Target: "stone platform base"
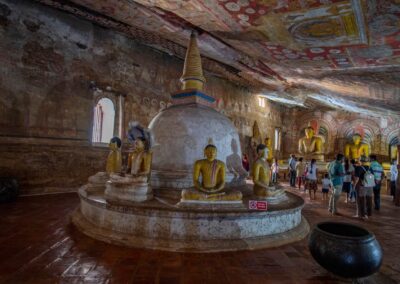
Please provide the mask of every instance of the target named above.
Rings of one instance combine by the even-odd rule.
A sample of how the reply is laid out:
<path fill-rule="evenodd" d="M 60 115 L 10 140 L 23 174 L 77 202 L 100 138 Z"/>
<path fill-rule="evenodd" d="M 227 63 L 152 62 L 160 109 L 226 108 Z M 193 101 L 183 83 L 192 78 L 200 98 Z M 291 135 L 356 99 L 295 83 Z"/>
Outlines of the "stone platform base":
<path fill-rule="evenodd" d="M 130 205 L 109 203 L 104 198 L 103 193 L 88 193 L 83 186 L 79 191 L 81 206 L 72 216 L 73 223 L 84 233 L 94 238 L 110 243 L 135 247 L 174 251 L 203 252 L 229 251 L 264 248 L 277 246 L 300 240 L 306 236 L 309 230 L 308 222 L 302 217 L 301 212 L 304 202 L 302 198 L 290 193 L 286 193 L 288 198 L 284 203 L 268 205 L 268 211 L 255 211 L 248 209 L 249 200 L 253 199 L 251 187 L 242 187 L 243 199 L 243 206 L 238 208 L 224 208 L 224 206 L 215 206 L 208 208 L 183 208 L 178 206 L 179 200 L 163 199 L 156 196 L 154 200 Z"/>

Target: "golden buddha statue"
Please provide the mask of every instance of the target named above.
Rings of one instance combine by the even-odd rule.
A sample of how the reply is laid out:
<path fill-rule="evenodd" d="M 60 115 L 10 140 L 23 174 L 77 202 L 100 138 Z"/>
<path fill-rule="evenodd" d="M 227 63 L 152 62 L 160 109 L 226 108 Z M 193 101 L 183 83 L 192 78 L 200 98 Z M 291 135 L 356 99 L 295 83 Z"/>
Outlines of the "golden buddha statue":
<path fill-rule="evenodd" d="M 391 160 L 397 160 L 398 156 L 398 146 L 396 145 L 390 145 L 390 154 Z"/>
<path fill-rule="evenodd" d="M 346 158 L 359 160 L 361 156 L 363 156 L 368 157 L 370 153 L 369 149 L 369 145 L 364 143 L 361 143 L 361 135 L 359 134 L 354 134 L 352 137 L 352 143 L 347 143 L 345 146 L 345 156 Z"/>
<path fill-rule="evenodd" d="M 110 180 L 106 183 L 105 197 L 108 202 L 144 202 L 153 198 L 153 193 L 148 181 L 151 169 L 152 155 L 151 149 L 152 143 L 152 136 L 149 130 L 142 127 L 136 122 L 129 122 L 128 139 L 133 145 L 133 151 L 129 154 L 128 159 L 127 174 L 118 174 L 116 173 L 110 174 Z"/>
<path fill-rule="evenodd" d="M 298 146 L 298 150 L 300 154 L 305 156 L 306 159 L 310 159 L 323 160 L 323 152 L 324 142 L 323 138 L 315 135 L 315 132 L 313 127 L 312 126 L 308 126 L 305 130 L 305 136 L 300 139 L 299 142 Z"/>
<path fill-rule="evenodd" d="M 142 127 L 136 122 L 132 122 L 129 124 L 128 139 L 133 143 L 134 150 L 129 154 L 128 159 L 128 174 L 138 177 L 142 177 L 147 181 L 149 175 L 151 171 L 151 167 L 152 157 L 151 146 L 152 142 L 150 133 Z"/>
<path fill-rule="evenodd" d="M 225 175 L 226 169 L 225 164 L 221 161 L 216 159 L 217 153 L 217 148 L 212 144 L 208 144 L 204 150 L 205 159 L 196 161 L 194 165 L 193 176 L 193 181 L 195 189 L 187 189 L 182 191 L 182 202 L 189 201 L 211 201 L 209 202 L 222 201 L 237 202 L 242 200 L 242 193 L 239 191 L 231 191 L 227 192 L 225 189 Z"/>
<path fill-rule="evenodd" d="M 268 162 L 272 162 L 273 157 L 272 140 L 268 137 L 267 137 L 264 139 L 264 143 L 268 149 L 268 156 L 267 158 Z"/>
<path fill-rule="evenodd" d="M 253 166 L 253 179 L 254 185 L 253 190 L 255 195 L 260 198 L 275 197 L 280 195 L 284 193 L 284 189 L 277 188 L 270 185 L 270 169 L 269 165 L 267 161 L 268 153 L 268 148 L 263 144 L 259 144 L 257 147 L 257 151 L 258 157 Z"/>
<path fill-rule="evenodd" d="M 119 137 L 113 137 L 110 141 L 109 145 L 110 151 L 110 152 L 107 159 L 106 167 L 106 171 L 108 174 L 121 172 L 122 159 L 121 154 L 121 145 L 122 143 Z"/>

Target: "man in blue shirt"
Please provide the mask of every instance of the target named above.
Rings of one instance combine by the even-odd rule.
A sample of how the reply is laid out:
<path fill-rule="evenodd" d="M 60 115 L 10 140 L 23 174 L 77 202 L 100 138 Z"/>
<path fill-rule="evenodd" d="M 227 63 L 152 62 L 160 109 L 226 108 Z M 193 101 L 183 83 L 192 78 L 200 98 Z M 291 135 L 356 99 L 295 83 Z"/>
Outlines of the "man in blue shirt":
<path fill-rule="evenodd" d="M 335 161 L 332 161 L 329 166 L 328 169 L 329 176 L 332 184 L 333 190 L 329 203 L 329 210 L 333 215 L 337 215 L 337 204 L 339 200 L 342 190 L 343 182 L 343 178 L 345 174 L 344 168 L 343 164 L 344 156 L 343 154 L 338 154 Z"/>
<path fill-rule="evenodd" d="M 377 156 L 373 154 L 369 156 L 370 160 L 370 168 L 372 173 L 373 173 L 375 180 L 375 187 L 373 188 L 374 198 L 374 206 L 375 210 L 380 210 L 380 198 L 381 182 L 384 174 L 382 165 L 377 161 Z"/>

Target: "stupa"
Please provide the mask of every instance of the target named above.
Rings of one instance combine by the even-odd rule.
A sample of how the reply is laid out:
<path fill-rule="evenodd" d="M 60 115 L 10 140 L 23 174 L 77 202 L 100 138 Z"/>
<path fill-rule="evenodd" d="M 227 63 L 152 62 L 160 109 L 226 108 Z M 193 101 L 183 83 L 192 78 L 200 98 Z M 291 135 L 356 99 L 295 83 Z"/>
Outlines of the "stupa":
<path fill-rule="evenodd" d="M 155 143 L 153 159 L 151 181 L 153 188 L 167 188 L 171 190 L 189 188 L 193 186 L 192 175 L 194 161 L 202 158 L 203 149 L 211 140 L 218 149 L 218 159 L 227 164 L 227 186 L 236 186 L 245 184 L 246 172 L 243 168 L 241 162 L 241 153 L 239 137 L 237 130 L 228 118 L 214 109 L 215 99 L 202 91 L 205 82 L 195 33 L 192 33 L 186 55 L 183 73 L 181 78 L 182 90 L 172 95 L 172 106 L 160 112 L 150 123 L 149 127 L 154 135 Z"/>
<path fill-rule="evenodd" d="M 186 56 L 184 70 L 182 78 L 183 90 L 172 95 L 174 105 L 159 113 L 152 121 L 149 127 L 155 137 L 155 144 L 152 150 L 153 161 L 150 184 L 154 195 L 152 199 L 138 200 L 126 198 L 122 201 L 107 198 L 112 188 L 105 194 L 105 187 L 97 184 L 105 179 L 96 179 L 96 186 L 92 186 L 90 181 L 78 190 L 81 204 L 72 217 L 72 222 L 84 233 L 94 238 L 115 244 L 144 248 L 174 251 L 207 252 L 268 248 L 300 240 L 306 236 L 309 230 L 309 225 L 301 213 L 305 201 L 299 196 L 286 192 L 285 197 L 267 205 L 269 210 L 259 211 L 255 210 L 254 203 L 259 201 L 253 192 L 252 185 L 244 183 L 241 164 L 237 165 L 240 160 L 240 143 L 237 131 L 227 118 L 213 109 L 214 99 L 201 91 L 205 82 L 202 70 L 200 56 L 196 40 L 196 34 L 192 34 Z M 194 202 L 195 206 L 180 206 L 195 196 L 193 192 L 193 167 L 201 159 L 201 166 L 210 170 L 203 170 L 202 181 L 214 181 L 214 168 L 219 167 L 232 171 L 225 178 L 226 192 L 215 195 L 199 194 L 201 202 Z M 241 206 L 233 206 L 229 201 L 218 203 L 231 197 Z M 206 182 L 202 187 L 209 189 Z M 203 159 L 203 152 L 208 158 Z M 224 171 L 218 171 L 223 175 Z"/>

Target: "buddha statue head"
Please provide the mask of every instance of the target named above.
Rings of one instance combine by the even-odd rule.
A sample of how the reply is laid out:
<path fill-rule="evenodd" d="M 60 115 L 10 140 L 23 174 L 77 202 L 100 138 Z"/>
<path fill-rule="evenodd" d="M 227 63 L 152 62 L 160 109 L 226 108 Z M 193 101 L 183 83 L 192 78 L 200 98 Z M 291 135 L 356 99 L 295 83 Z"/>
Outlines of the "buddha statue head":
<path fill-rule="evenodd" d="M 122 143 L 120 138 L 118 137 L 113 137 L 112 139 L 111 137 L 109 144 L 109 148 L 113 151 L 120 149 Z"/>
<path fill-rule="evenodd" d="M 361 135 L 356 133 L 356 134 L 353 135 L 352 138 L 354 145 L 359 145 L 361 142 Z"/>
<path fill-rule="evenodd" d="M 257 147 L 257 154 L 259 158 L 263 159 L 267 159 L 268 157 L 269 150 L 266 145 L 262 144 L 259 144 Z"/>
<path fill-rule="evenodd" d="M 271 142 L 272 142 L 270 138 L 268 137 L 266 137 L 264 141 L 264 143 L 269 149 L 271 146 Z"/>
<path fill-rule="evenodd" d="M 145 150 L 145 141 L 141 139 L 135 139 L 133 144 L 135 151 L 141 152 L 141 151 Z"/>
<path fill-rule="evenodd" d="M 205 156 L 207 160 L 211 162 L 215 160 L 217 155 L 217 149 L 215 145 L 209 144 L 205 147 L 204 152 L 204 156 Z"/>
<path fill-rule="evenodd" d="M 309 126 L 306 128 L 305 129 L 305 136 L 309 139 L 313 138 L 314 134 L 314 130 L 313 127 Z"/>

